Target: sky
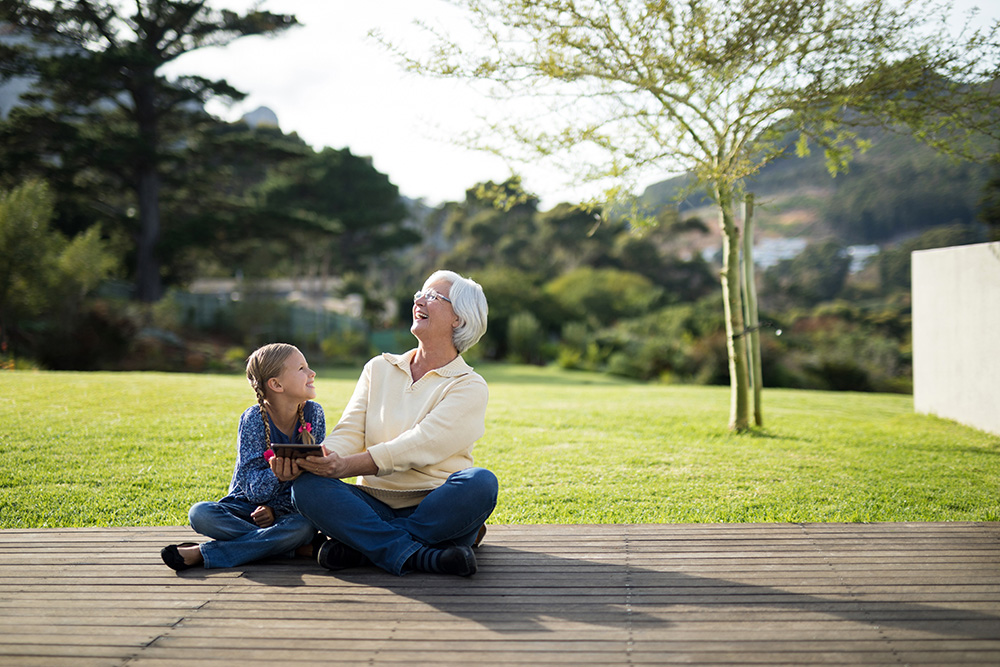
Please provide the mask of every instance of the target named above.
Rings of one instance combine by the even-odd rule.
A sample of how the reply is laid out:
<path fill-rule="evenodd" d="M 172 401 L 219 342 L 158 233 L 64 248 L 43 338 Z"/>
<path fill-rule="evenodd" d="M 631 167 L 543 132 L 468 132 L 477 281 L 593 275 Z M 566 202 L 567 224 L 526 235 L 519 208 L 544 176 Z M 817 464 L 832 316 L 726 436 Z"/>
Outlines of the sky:
<path fill-rule="evenodd" d="M 437 80 L 406 72 L 383 47 L 367 36 L 373 28 L 404 39 L 418 34 L 412 24 L 415 19 L 431 20 L 453 14 L 456 10 L 435 0 L 268 0 L 262 8 L 275 12 L 294 14 L 302 25 L 273 38 L 245 37 L 222 48 L 203 49 L 186 54 L 163 70 L 167 75 L 196 74 L 225 80 L 249 96 L 231 109 L 215 104 L 208 110 L 227 120 L 237 120 L 245 113 L 264 105 L 276 113 L 282 131 L 295 132 L 314 148 L 349 148 L 353 154 L 371 157 L 375 168 L 387 175 L 406 197 L 425 200 L 430 205 L 464 200 L 466 190 L 484 180 L 504 181 L 512 171 L 501 158 L 456 145 L 459 134 L 476 126 L 477 110 L 488 102 L 460 82 Z M 545 206 L 559 204 L 563 178 L 537 168 L 525 185 L 546 191 Z M 216 0 L 214 6 L 238 9 L 251 4 L 240 0 Z"/>
<path fill-rule="evenodd" d="M 433 79 L 405 72 L 392 55 L 367 35 L 374 28 L 398 42 L 417 47 L 421 36 L 412 23 L 418 18 L 432 24 L 457 25 L 457 8 L 439 0 L 267 0 L 262 7 L 273 12 L 294 14 L 302 25 L 271 38 L 243 37 L 224 47 L 200 49 L 183 56 L 161 71 L 167 75 L 196 74 L 215 79 L 222 78 L 249 95 L 235 106 L 211 105 L 208 110 L 226 120 L 237 121 L 244 114 L 264 105 L 276 113 L 282 131 L 296 133 L 313 148 L 349 148 L 353 154 L 371 157 L 375 168 L 388 176 L 406 198 L 422 199 L 431 206 L 464 199 L 466 189 L 486 180 L 504 181 L 513 168 L 498 157 L 458 145 L 461 133 L 478 127 L 478 118 L 495 104 L 463 83 Z M 552 166 L 514 164 L 523 177 L 526 189 L 538 195 L 544 210 L 564 201 L 578 201 L 597 194 L 596 186 L 576 187 Z M 1000 18 L 1000 2 L 979 0 L 957 0 L 952 4 L 960 15 L 973 6 L 983 7 L 982 18 Z M 214 7 L 242 10 L 254 3 L 249 0 L 215 0 Z M 671 177 L 672 173 L 652 174 L 639 187 Z"/>

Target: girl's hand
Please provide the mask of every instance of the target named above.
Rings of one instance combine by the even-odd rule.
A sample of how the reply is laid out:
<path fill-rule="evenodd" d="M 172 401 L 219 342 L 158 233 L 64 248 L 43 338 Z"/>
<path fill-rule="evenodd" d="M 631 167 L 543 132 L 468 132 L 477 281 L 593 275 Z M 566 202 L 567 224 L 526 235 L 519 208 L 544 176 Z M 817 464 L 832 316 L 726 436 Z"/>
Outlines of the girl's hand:
<path fill-rule="evenodd" d="M 251 513 L 251 517 L 256 525 L 257 525 L 261 528 L 265 528 L 273 524 L 275 519 L 274 511 L 268 506 L 263 505 L 258 507 Z"/>
<path fill-rule="evenodd" d="M 370 454 L 366 452 L 346 457 L 342 457 L 335 452 L 330 452 L 325 446 L 322 446 L 323 456 L 310 456 L 297 460 L 297 465 L 303 470 L 319 476 L 339 479 L 361 475 L 370 475 L 375 474 L 379 471 Z"/>
<path fill-rule="evenodd" d="M 285 482 L 293 480 L 301 475 L 302 471 L 294 458 L 280 457 L 275 456 L 270 459 L 268 463 L 272 472 L 281 482 Z"/>

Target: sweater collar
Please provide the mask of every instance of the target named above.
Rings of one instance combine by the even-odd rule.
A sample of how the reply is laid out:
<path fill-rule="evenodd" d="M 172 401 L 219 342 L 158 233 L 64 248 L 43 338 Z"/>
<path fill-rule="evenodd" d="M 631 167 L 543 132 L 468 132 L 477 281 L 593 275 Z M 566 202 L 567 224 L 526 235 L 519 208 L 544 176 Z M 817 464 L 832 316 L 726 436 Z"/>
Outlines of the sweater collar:
<path fill-rule="evenodd" d="M 460 354 L 455 359 L 442 367 L 428 371 L 443 377 L 458 377 L 473 372 L 473 367 L 467 364 Z M 413 357 L 418 350 L 416 348 L 399 355 L 388 353 L 383 353 L 382 356 L 390 363 L 398 367 L 409 374 L 409 367 Z"/>

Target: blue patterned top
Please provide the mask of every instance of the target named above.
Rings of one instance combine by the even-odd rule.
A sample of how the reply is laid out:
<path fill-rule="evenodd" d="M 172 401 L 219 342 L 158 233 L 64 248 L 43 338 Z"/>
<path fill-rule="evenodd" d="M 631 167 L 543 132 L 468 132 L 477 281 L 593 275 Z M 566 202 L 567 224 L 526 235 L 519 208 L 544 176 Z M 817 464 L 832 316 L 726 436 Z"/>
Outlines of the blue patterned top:
<path fill-rule="evenodd" d="M 238 432 L 238 455 L 228 493 L 229 497 L 245 500 L 258 505 L 269 505 L 274 511 L 276 516 L 295 512 L 290 496 L 291 482 L 280 482 L 270 469 L 263 455 L 269 447 L 259 405 L 254 405 L 246 410 L 240 417 Z M 303 410 L 305 421 L 311 424 L 313 437 L 318 444 L 325 439 L 325 417 L 322 407 L 315 401 L 306 401 Z M 269 417 L 272 443 L 282 444 L 301 443 L 301 435 L 297 433 L 291 438 L 277 428 Z"/>

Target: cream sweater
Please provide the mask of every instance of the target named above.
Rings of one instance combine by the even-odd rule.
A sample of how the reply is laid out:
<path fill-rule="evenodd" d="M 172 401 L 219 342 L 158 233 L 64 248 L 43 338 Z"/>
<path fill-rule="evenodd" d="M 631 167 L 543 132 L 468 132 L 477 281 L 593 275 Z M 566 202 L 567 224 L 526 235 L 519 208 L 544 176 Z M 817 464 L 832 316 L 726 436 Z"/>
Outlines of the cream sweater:
<path fill-rule="evenodd" d="M 445 366 L 427 373 L 416 382 L 411 379 L 410 363 L 416 349 L 400 355 L 383 354 L 370 360 L 365 366 L 350 400 L 339 422 L 328 435 L 324 443 L 328 449 L 344 456 L 368 451 L 378 467 L 377 475 L 360 477 L 357 482 L 364 490 L 395 508 L 415 505 L 429 492 L 444 483 L 449 475 L 473 465 L 472 448 L 485 432 L 485 414 L 488 398 L 487 383 L 460 356 Z"/>

